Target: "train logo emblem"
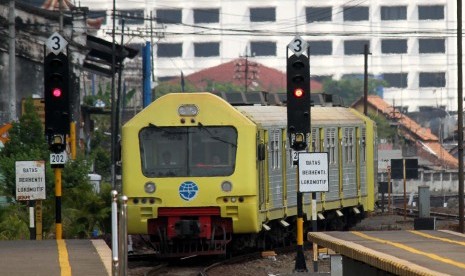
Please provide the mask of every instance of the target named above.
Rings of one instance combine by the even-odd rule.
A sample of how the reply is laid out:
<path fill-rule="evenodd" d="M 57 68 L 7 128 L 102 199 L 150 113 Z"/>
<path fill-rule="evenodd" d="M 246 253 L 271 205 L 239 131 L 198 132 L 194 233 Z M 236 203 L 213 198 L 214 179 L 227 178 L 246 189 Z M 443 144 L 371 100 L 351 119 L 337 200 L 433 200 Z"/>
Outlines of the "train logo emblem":
<path fill-rule="evenodd" d="M 182 183 L 179 188 L 179 194 L 181 198 L 187 201 L 191 201 L 192 200 L 197 196 L 198 192 L 198 185 L 191 181 L 186 181 Z"/>

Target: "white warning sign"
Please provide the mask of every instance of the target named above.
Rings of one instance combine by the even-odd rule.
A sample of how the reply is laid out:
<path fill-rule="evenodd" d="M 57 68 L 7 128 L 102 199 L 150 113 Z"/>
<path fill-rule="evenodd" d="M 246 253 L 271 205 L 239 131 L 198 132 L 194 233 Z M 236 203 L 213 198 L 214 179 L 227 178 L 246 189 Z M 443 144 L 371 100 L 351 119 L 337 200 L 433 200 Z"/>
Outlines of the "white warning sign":
<path fill-rule="evenodd" d="M 308 152 L 304 153 L 299 153 L 298 169 L 299 171 L 299 192 L 325 192 L 329 190 L 328 153 L 324 152 Z"/>
<path fill-rule="evenodd" d="M 20 201 L 29 200 L 35 200 L 46 199 L 45 186 L 46 188 L 45 175 L 45 161 L 16 161 L 16 200 Z"/>

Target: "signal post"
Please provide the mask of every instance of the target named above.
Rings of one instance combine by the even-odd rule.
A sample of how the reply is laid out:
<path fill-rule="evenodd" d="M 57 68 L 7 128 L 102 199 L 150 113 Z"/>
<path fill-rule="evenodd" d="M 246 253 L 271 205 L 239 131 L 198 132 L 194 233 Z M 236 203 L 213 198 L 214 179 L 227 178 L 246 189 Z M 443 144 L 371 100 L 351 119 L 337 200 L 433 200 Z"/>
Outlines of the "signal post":
<path fill-rule="evenodd" d="M 297 35 L 288 45 L 286 50 L 287 62 L 287 110 L 288 132 L 289 140 L 292 150 L 298 152 L 305 152 L 308 144 L 307 140 L 310 133 L 310 105 L 311 101 L 310 82 L 309 50 L 307 42 Z M 303 246 L 303 193 L 298 188 L 297 197 L 297 250 L 295 268 L 295 272 L 307 272 Z M 290 49 L 294 54 L 289 57 L 287 49 Z M 293 162 L 298 165 L 298 158 Z M 299 180 L 297 177 L 297 187 L 299 184 Z M 297 174 L 298 176 L 299 167 L 297 167 Z M 316 230 L 316 224 L 312 226 Z M 307 56 L 303 55 L 307 51 Z M 299 156 L 295 154 L 291 156 Z"/>
<path fill-rule="evenodd" d="M 45 110 L 45 133 L 51 153 L 50 160 L 51 167 L 54 168 L 55 181 L 56 215 L 56 240 L 62 239 L 61 206 L 62 187 L 61 182 L 61 171 L 65 163 L 67 158 L 65 150 L 66 148 L 66 136 L 70 130 L 70 105 L 69 72 L 69 65 L 68 56 L 62 52 L 67 44 L 66 40 L 58 33 L 54 33 L 47 41 L 46 46 L 51 52 L 44 58 L 44 88 Z"/>

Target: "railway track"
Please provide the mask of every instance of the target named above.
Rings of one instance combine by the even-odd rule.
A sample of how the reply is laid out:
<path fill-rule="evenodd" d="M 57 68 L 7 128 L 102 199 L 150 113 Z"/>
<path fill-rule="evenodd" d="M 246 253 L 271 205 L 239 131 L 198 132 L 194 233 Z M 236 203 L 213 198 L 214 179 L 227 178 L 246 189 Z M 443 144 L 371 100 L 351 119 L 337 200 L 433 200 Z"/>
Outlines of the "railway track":
<path fill-rule="evenodd" d="M 440 220 L 445 220 L 456 221 L 460 220 L 458 214 L 454 214 L 438 212 L 430 211 L 430 215 L 431 217 L 435 217 Z M 419 212 L 417 209 L 413 209 L 407 208 L 406 212 L 406 216 L 411 217 L 417 217 L 419 216 Z M 406 210 L 402 207 L 394 207 L 393 206 L 392 211 L 399 215 L 404 215 L 405 211 Z"/>
<path fill-rule="evenodd" d="M 185 259 L 180 259 L 169 261 L 161 261 L 155 258 L 153 254 L 148 254 L 132 255 L 129 261 L 133 263 L 132 267 L 133 271 L 128 272 L 132 276 L 173 275 L 193 275 L 208 276 L 210 272 L 216 268 L 223 266 L 245 263 L 260 259 L 266 254 L 257 251 L 255 252 L 243 254 L 226 259 L 217 258 L 212 260 L 211 258 L 200 257 Z M 273 255 L 274 253 L 279 254 L 286 254 L 295 251 L 295 246 L 289 246 L 285 247 L 279 248 L 273 251 L 265 251 Z M 140 262 L 146 266 L 144 270 L 137 266 L 136 262 Z"/>

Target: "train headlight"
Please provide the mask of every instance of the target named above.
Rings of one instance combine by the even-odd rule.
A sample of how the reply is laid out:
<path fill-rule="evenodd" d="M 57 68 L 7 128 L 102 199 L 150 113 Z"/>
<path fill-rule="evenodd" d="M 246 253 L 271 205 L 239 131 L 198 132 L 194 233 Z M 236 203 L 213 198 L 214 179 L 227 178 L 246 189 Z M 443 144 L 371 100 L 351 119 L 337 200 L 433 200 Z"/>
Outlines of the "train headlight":
<path fill-rule="evenodd" d="M 156 191 L 156 187 L 155 183 L 151 182 L 147 182 L 146 184 L 145 182 L 144 189 L 146 193 L 154 193 Z"/>
<path fill-rule="evenodd" d="M 189 104 L 185 104 L 180 106 L 179 106 L 178 110 L 178 114 L 181 116 L 195 116 L 197 115 L 199 111 L 197 106 L 195 105 Z"/>
<path fill-rule="evenodd" d="M 221 188 L 223 192 L 230 192 L 232 189 L 232 183 L 229 181 L 225 181 L 221 183 Z"/>

